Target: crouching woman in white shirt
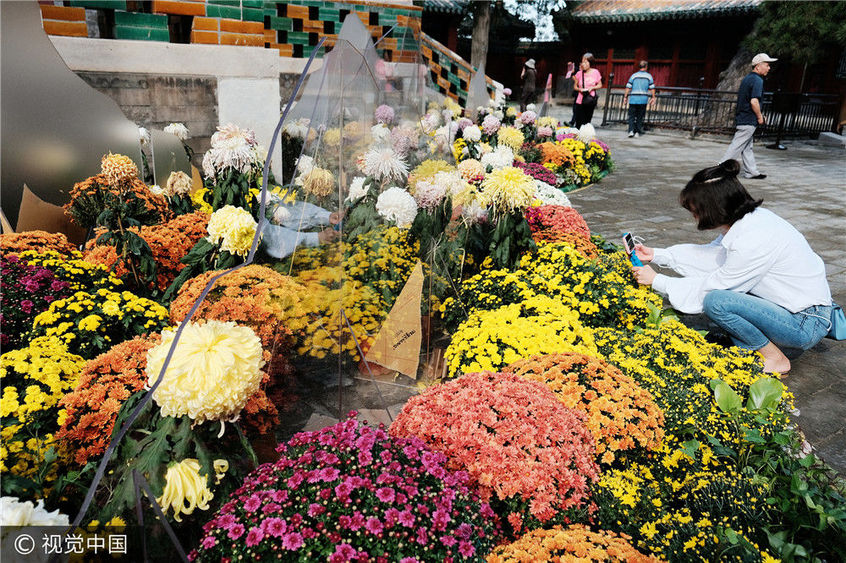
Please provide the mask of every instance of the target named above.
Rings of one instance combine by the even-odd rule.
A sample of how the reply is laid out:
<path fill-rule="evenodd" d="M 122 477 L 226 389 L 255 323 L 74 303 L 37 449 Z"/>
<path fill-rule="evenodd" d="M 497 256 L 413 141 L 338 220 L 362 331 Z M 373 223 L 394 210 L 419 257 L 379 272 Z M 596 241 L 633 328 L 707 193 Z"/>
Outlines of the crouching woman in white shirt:
<path fill-rule="evenodd" d="M 680 193 L 680 204 L 692 213 L 699 230 L 718 230 L 721 234 L 709 245 L 682 244 L 663 249 L 636 245 L 636 253 L 641 260 L 672 269 L 681 274 L 680 278 L 658 274 L 648 265 L 632 268 L 636 280 L 667 296 L 672 306 L 683 313 L 695 314 L 703 312 L 730 335 L 737 346 L 760 352 L 764 360 L 764 372 L 786 373 L 790 368 L 790 361 L 783 351 L 804 351 L 816 345 L 830 330 L 832 301 L 822 259 L 813 252 L 805 238 L 788 222 L 760 205 L 763 200 L 754 200 L 737 179 L 740 166 L 738 161 L 730 160 L 698 172 Z"/>

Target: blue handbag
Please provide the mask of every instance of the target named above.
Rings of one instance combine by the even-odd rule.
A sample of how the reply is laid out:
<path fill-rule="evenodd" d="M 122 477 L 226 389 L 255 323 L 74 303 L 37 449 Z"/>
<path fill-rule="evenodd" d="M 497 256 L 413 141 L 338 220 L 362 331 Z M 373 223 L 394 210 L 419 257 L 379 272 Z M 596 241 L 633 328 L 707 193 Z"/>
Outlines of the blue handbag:
<path fill-rule="evenodd" d="M 843 310 L 839 305 L 833 303 L 830 320 L 831 324 L 830 330 L 826 336 L 828 338 L 836 340 L 846 340 L 846 315 Z"/>

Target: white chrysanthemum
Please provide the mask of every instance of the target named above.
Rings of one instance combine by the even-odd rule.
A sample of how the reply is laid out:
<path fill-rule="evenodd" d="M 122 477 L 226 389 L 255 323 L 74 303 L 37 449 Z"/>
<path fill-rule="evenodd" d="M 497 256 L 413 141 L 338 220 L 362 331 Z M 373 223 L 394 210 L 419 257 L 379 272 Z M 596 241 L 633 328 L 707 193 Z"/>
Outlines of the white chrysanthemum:
<path fill-rule="evenodd" d="M 438 128 L 435 132 L 433 137 L 435 142 L 437 146 L 440 150 L 445 150 L 450 143 L 450 128 L 447 124 Z"/>
<path fill-rule="evenodd" d="M 469 223 L 473 224 L 481 222 L 487 219 L 488 213 L 487 209 L 481 205 L 478 201 L 475 200 L 470 203 L 462 207 L 462 217 Z"/>
<path fill-rule="evenodd" d="M 151 136 L 150 132 L 147 128 L 143 127 L 138 127 L 139 134 L 139 138 L 141 146 L 149 146 L 151 142 Z"/>
<path fill-rule="evenodd" d="M 474 125 L 470 125 L 465 128 L 463 132 L 463 138 L 468 141 L 473 142 L 477 142 L 481 140 L 481 136 L 482 132 L 478 126 Z"/>
<path fill-rule="evenodd" d="M 366 178 L 361 176 L 356 176 L 352 181 L 349 188 L 349 193 L 346 200 L 352 203 L 356 202 L 367 194 L 368 189 L 364 184 Z"/>
<path fill-rule="evenodd" d="M 513 124 L 513 127 L 517 129 L 521 129 L 525 126 L 524 125 L 519 119 L 517 120 L 515 120 Z"/>
<path fill-rule="evenodd" d="M 415 186 L 414 198 L 421 209 L 422 208 L 431 210 L 440 204 L 443 200 L 447 192 L 447 186 L 426 180 L 419 180 Z"/>
<path fill-rule="evenodd" d="M 438 112 L 430 111 L 421 118 L 421 126 L 424 132 L 428 134 L 433 132 L 436 128 L 440 126 L 440 116 Z"/>
<path fill-rule="evenodd" d="M 211 148 L 206 153 L 203 160 L 203 169 L 207 176 L 213 177 L 227 168 L 232 168 L 244 174 L 248 173 L 254 167 L 260 167 L 264 160 L 263 152 L 258 146 L 254 131 L 247 129 L 242 129 L 230 123 L 224 126 L 219 126 L 211 138 Z"/>
<path fill-rule="evenodd" d="M 414 197 L 405 190 L 398 187 L 391 187 L 379 195 L 376 204 L 377 211 L 384 219 L 394 222 L 399 228 L 409 228 L 417 214 L 417 205 Z"/>
<path fill-rule="evenodd" d="M 486 168 L 490 166 L 494 170 L 512 165 L 514 160 L 514 155 L 512 149 L 504 145 L 500 145 L 494 150 L 486 154 L 482 155 L 481 160 L 482 165 Z"/>
<path fill-rule="evenodd" d="M 536 104 L 532 103 L 531 103 L 527 105 L 527 111 L 536 111 L 537 107 Z"/>
<path fill-rule="evenodd" d="M 392 180 L 402 180 L 408 175 L 408 166 L 405 160 L 390 147 L 375 147 L 365 153 L 363 166 L 365 174 L 374 177 L 380 181 L 385 179 Z"/>
<path fill-rule="evenodd" d="M 451 196 L 455 196 L 469 187 L 468 182 L 464 180 L 461 174 L 457 169 L 453 171 L 443 171 L 436 173 L 432 181 L 436 184 L 443 187 L 446 192 Z"/>
<path fill-rule="evenodd" d="M 371 127 L 371 136 L 374 143 L 381 144 L 385 144 L 389 142 L 390 138 L 390 130 L 384 123 L 378 123 Z"/>
<path fill-rule="evenodd" d="M 162 416 L 180 417 L 186 414 L 196 422 L 230 419 L 240 413 L 249 398 L 258 390 L 262 377 L 261 368 L 263 364 L 261 341 L 251 328 L 230 322 L 209 320 L 202 324 L 189 323 L 184 327 L 161 383 L 153 394 L 153 398 L 160 407 Z M 156 381 L 175 336 L 176 330 L 167 330 L 162 333 L 161 343 L 148 351 L 146 371 L 149 387 Z"/>
<path fill-rule="evenodd" d="M 150 185 L 150 190 L 153 194 L 158 195 L 164 195 L 164 189 L 157 185 Z"/>
<path fill-rule="evenodd" d="M 189 131 L 185 125 L 181 123 L 172 123 L 164 128 L 164 132 L 171 134 L 175 136 L 181 141 L 186 141 L 189 135 Z"/>
<path fill-rule="evenodd" d="M 536 190 L 535 197 L 545 205 L 555 205 L 567 207 L 572 207 L 569 198 L 560 190 L 542 181 L 535 180 Z"/>
<path fill-rule="evenodd" d="M 169 176 L 166 184 L 165 193 L 167 196 L 172 197 L 178 195 L 185 195 L 191 192 L 192 186 L 192 181 L 190 176 L 181 171 L 173 171 Z"/>
<path fill-rule="evenodd" d="M 587 144 L 592 140 L 596 138 L 596 132 L 594 127 L 591 123 L 586 123 L 579 128 L 577 138 L 581 141 Z"/>
<path fill-rule="evenodd" d="M 274 210 L 272 218 L 273 223 L 277 225 L 282 225 L 286 221 L 290 219 L 291 213 L 289 209 L 282 205 L 278 205 Z"/>
<path fill-rule="evenodd" d="M 0 499 L 0 526 L 70 526 L 69 516 L 60 513 L 58 509 L 52 512 L 47 512 L 44 507 L 44 501 L 39 499 L 35 505 L 30 501 L 20 501 L 18 497 L 5 496 Z"/>
<path fill-rule="evenodd" d="M 310 120 L 307 118 L 301 118 L 285 126 L 285 130 L 290 136 L 303 139 L 307 137 L 309 129 Z"/>

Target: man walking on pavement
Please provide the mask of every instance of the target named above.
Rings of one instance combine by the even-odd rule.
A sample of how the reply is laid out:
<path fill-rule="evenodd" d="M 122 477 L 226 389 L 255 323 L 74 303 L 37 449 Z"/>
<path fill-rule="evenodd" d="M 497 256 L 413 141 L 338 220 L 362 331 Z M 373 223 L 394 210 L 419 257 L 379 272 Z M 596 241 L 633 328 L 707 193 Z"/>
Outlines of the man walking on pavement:
<path fill-rule="evenodd" d="M 721 162 L 732 159 L 742 161 L 741 172 L 744 178 L 755 179 L 763 179 L 767 176 L 758 171 L 752 150 L 753 138 L 757 126 L 764 124 L 764 119 L 761 109 L 761 101 L 763 93 L 763 77 L 767 75 L 770 69 L 770 62 L 778 61 L 763 52 L 754 56 L 752 60 L 752 71 L 742 80 L 738 92 L 736 115 L 736 133 Z"/>
<path fill-rule="evenodd" d="M 638 137 L 644 133 L 643 124 L 647 107 L 647 102 L 653 106 L 656 100 L 654 80 L 651 74 L 647 72 L 648 62 L 642 59 L 639 64 L 639 70 L 631 75 L 626 85 L 625 96 L 625 100 L 629 104 L 628 119 L 628 137 Z M 651 99 L 648 98 L 651 92 Z"/>

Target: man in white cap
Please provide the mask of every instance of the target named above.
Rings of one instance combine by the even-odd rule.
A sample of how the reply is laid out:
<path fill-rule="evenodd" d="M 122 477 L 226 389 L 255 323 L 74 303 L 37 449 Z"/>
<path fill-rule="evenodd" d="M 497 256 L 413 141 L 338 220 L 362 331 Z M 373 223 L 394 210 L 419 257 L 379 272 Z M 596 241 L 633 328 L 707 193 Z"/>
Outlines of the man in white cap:
<path fill-rule="evenodd" d="M 528 104 L 534 101 L 536 86 L 536 79 L 535 60 L 530 57 L 524 64 L 521 74 L 521 79 L 523 79 L 520 102 L 520 112 L 525 111 Z"/>
<path fill-rule="evenodd" d="M 736 133 L 721 162 L 732 159 L 741 161 L 741 173 L 743 177 L 753 179 L 763 179 L 767 176 L 761 173 L 757 168 L 752 150 L 752 140 L 757 126 L 764 124 L 764 117 L 761 111 L 761 101 L 763 93 L 763 77 L 767 75 L 770 69 L 770 62 L 777 61 L 763 52 L 754 56 L 752 60 L 752 71 L 742 80 L 738 92 L 736 112 Z"/>

